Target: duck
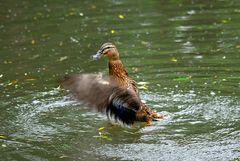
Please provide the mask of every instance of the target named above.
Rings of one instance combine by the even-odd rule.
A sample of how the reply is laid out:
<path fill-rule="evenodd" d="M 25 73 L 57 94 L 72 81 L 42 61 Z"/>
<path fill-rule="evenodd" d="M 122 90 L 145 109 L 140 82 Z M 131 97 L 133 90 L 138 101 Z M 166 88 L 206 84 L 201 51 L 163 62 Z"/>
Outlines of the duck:
<path fill-rule="evenodd" d="M 66 75 L 60 82 L 60 86 L 69 92 L 73 97 L 77 99 L 83 104 L 90 108 L 98 111 L 106 115 L 109 121 L 114 124 L 119 124 L 125 126 L 133 126 L 135 122 L 144 122 L 148 125 L 151 125 L 153 121 L 159 121 L 163 119 L 163 116 L 159 114 L 146 105 L 141 99 L 140 96 L 136 81 L 133 80 L 129 75 L 120 59 L 120 55 L 116 47 L 113 43 L 108 42 L 103 44 L 97 52 L 92 58 L 96 60 L 104 57 L 108 57 L 108 68 L 109 72 L 108 76 L 104 76 L 100 73 L 96 74 L 80 74 Z"/>

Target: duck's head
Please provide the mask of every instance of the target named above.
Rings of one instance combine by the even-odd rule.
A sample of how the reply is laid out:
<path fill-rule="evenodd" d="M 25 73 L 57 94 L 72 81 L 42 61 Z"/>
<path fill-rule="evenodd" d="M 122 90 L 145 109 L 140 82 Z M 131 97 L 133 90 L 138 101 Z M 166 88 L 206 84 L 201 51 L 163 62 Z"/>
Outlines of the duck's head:
<path fill-rule="evenodd" d="M 93 57 L 95 59 L 99 58 L 103 56 L 107 56 L 109 59 L 110 60 L 118 60 L 119 58 L 119 54 L 115 45 L 111 43 L 104 43 L 98 51 Z"/>

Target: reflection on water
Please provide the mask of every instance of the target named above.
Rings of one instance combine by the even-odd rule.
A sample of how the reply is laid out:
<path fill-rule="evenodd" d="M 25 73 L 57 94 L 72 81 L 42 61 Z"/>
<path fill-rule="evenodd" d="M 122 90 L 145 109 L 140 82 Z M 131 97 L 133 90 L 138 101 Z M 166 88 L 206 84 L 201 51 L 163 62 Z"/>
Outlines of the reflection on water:
<path fill-rule="evenodd" d="M 240 114 L 240 71 L 239 64 L 240 56 L 239 51 L 240 19 L 240 1 L 232 0 L 227 3 L 223 1 L 153 1 L 149 2 L 135 1 L 72 1 L 68 0 L 61 3 L 57 1 L 22 1 L 0 2 L 1 15 L 0 32 L 0 91 L 0 160 L 148 160 L 233 160 L 240 157 Z M 167 116 L 166 120 L 159 122 L 154 122 L 150 127 L 138 123 L 132 128 L 124 128 L 111 125 L 105 116 L 88 110 L 86 107 L 66 96 L 64 92 L 57 89 L 57 80 L 67 73 L 89 73 L 100 72 L 107 73 L 107 65 L 106 60 L 93 61 L 89 58 L 107 40 L 115 42 L 120 52 L 122 60 L 130 74 L 137 82 L 141 82 L 141 96 L 151 107 Z"/>

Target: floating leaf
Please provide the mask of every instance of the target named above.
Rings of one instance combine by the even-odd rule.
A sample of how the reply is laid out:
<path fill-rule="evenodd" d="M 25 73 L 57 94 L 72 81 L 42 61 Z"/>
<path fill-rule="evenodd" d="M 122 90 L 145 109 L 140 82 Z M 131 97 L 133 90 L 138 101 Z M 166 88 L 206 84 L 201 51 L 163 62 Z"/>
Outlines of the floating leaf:
<path fill-rule="evenodd" d="M 65 60 L 68 59 L 68 56 L 62 56 L 64 57 L 60 57 L 57 61 L 61 61 L 60 62 Z"/>
<path fill-rule="evenodd" d="M 102 127 L 98 128 L 98 131 L 101 131 L 105 129 L 105 127 Z"/>
<path fill-rule="evenodd" d="M 91 9 L 96 9 L 97 8 L 96 5 L 91 5 Z"/>
<path fill-rule="evenodd" d="M 7 147 L 6 144 L 4 144 L 0 145 L 4 148 Z"/>
<path fill-rule="evenodd" d="M 124 19 L 125 17 L 124 16 L 120 14 L 120 15 L 117 16 L 121 19 Z"/>
<path fill-rule="evenodd" d="M 6 60 L 2 63 L 7 64 L 12 64 L 12 61 L 8 61 Z"/>
<path fill-rule="evenodd" d="M 132 132 L 124 130 L 123 132 L 127 133 L 128 134 L 132 134 L 132 135 L 136 134 L 136 132 Z"/>
<path fill-rule="evenodd" d="M 140 86 L 137 88 L 147 90 L 148 89 L 147 86 Z"/>
<path fill-rule="evenodd" d="M 101 135 L 101 138 L 106 139 L 110 141 L 112 141 L 112 139 L 106 135 Z"/>
<path fill-rule="evenodd" d="M 240 77 L 226 77 L 229 79 L 240 79 Z"/>
<path fill-rule="evenodd" d="M 44 38 L 49 37 L 49 34 L 42 34 L 41 36 Z"/>
<path fill-rule="evenodd" d="M 141 41 L 141 44 L 144 45 L 150 45 L 150 43 L 145 41 Z"/>
<path fill-rule="evenodd" d="M 148 82 L 139 82 L 136 84 L 141 85 L 146 85 L 151 83 Z"/>
<path fill-rule="evenodd" d="M 237 45 L 236 48 L 239 49 L 240 47 L 240 45 Z"/>
<path fill-rule="evenodd" d="M 79 14 L 80 16 L 84 16 L 84 15 L 81 11 Z"/>
<path fill-rule="evenodd" d="M 176 62 L 179 61 L 175 58 L 171 58 L 172 63 L 173 62 Z"/>
<path fill-rule="evenodd" d="M 34 78 L 27 78 L 26 81 L 33 81 L 37 79 Z"/>
<path fill-rule="evenodd" d="M 19 81 L 17 80 L 14 80 L 10 81 L 10 83 L 8 83 L 9 86 L 14 85 Z"/>
<path fill-rule="evenodd" d="M 36 42 L 35 40 L 31 40 L 31 44 L 33 45 L 37 43 Z"/>
<path fill-rule="evenodd" d="M 7 137 L 3 135 L 0 135 L 0 139 L 6 139 Z"/>
<path fill-rule="evenodd" d="M 38 54 L 34 55 L 29 59 L 35 59 L 41 56 Z"/>
<path fill-rule="evenodd" d="M 61 40 L 59 43 L 59 46 L 63 46 L 63 42 Z"/>
<path fill-rule="evenodd" d="M 75 43 L 76 43 L 80 42 L 76 39 L 72 37 L 70 37 L 70 40 Z"/>
<path fill-rule="evenodd" d="M 224 23 L 228 23 L 228 20 L 223 20 L 220 22 Z"/>
<path fill-rule="evenodd" d="M 180 78 L 176 78 L 173 80 L 180 81 L 185 81 L 190 80 L 191 77 L 178 77 Z"/>
<path fill-rule="evenodd" d="M 60 159 L 64 158 L 68 158 L 68 156 L 66 155 L 62 155 L 59 157 Z"/>
<path fill-rule="evenodd" d="M 112 139 L 106 135 L 101 135 L 103 134 L 96 136 L 92 136 L 95 138 L 100 138 L 105 139 L 111 141 L 112 141 Z"/>
<path fill-rule="evenodd" d="M 116 32 L 113 28 L 111 31 L 112 35 L 113 34 Z"/>

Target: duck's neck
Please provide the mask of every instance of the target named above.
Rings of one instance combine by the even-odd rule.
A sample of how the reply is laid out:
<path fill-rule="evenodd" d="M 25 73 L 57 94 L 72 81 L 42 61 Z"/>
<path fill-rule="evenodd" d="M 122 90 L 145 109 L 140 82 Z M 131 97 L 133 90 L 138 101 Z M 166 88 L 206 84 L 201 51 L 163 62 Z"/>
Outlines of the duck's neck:
<path fill-rule="evenodd" d="M 129 83 L 129 81 L 128 74 L 124 68 L 124 67 L 121 61 L 119 60 L 110 60 L 109 63 L 109 72 L 110 82 L 112 83 L 116 83 L 116 84 L 124 87 L 128 87 Z"/>

